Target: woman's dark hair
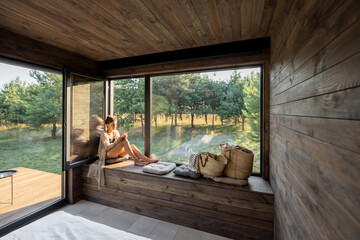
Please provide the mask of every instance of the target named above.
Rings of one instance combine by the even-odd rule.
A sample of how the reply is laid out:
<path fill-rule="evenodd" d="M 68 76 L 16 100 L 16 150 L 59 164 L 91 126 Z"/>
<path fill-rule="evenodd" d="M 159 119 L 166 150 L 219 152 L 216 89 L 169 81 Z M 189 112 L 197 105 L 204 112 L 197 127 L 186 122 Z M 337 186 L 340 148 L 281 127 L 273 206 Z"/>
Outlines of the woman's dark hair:
<path fill-rule="evenodd" d="M 109 115 L 108 115 L 105 121 L 105 124 L 109 124 L 115 121 L 115 118 Z"/>

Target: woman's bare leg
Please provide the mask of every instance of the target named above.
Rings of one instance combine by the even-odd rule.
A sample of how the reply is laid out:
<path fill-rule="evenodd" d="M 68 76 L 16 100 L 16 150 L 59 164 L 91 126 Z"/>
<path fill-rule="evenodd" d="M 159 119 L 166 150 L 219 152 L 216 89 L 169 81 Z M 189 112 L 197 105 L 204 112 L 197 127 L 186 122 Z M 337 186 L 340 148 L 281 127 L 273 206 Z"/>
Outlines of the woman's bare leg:
<path fill-rule="evenodd" d="M 139 159 L 134 153 L 127 139 L 124 140 L 116 145 L 116 146 L 109 151 L 107 152 L 106 157 L 109 158 L 115 158 L 117 157 L 125 151 L 134 161 L 135 165 L 145 165 L 145 163 L 140 161 Z"/>
<path fill-rule="evenodd" d="M 135 145 L 130 145 L 130 146 L 132 150 L 136 156 L 144 161 L 148 164 L 151 163 L 155 163 L 159 161 L 157 160 L 153 160 L 147 157 L 140 152 L 141 151 L 137 149 Z"/>

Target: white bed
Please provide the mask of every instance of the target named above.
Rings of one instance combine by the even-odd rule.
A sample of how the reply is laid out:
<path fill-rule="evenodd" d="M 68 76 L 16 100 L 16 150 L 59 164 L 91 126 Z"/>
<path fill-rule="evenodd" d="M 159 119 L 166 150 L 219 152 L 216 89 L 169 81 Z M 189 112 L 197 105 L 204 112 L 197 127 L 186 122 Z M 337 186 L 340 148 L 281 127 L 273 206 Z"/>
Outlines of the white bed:
<path fill-rule="evenodd" d="M 1 240 L 11 240 L 15 239 L 19 240 L 28 239 L 33 240 L 56 239 L 67 239 L 86 240 L 97 239 L 95 240 L 104 239 L 141 240 L 150 239 L 139 236 L 120 230 L 95 222 L 89 220 L 85 218 L 67 213 L 63 211 L 57 211 L 10 233 L 1 238 Z"/>

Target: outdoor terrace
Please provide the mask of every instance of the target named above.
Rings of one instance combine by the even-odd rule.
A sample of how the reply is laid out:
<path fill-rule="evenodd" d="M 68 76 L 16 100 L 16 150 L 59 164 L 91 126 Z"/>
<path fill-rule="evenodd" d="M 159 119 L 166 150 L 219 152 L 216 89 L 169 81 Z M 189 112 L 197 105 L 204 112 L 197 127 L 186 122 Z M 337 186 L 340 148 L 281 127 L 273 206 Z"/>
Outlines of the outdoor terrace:
<path fill-rule="evenodd" d="M 50 204 L 60 199 L 61 197 L 61 175 L 27 168 L 22 167 L 12 168 L 18 171 L 13 177 L 13 203 L 11 206 L 11 177 L 0 179 L 0 226 L 3 226 L 13 221 Z"/>

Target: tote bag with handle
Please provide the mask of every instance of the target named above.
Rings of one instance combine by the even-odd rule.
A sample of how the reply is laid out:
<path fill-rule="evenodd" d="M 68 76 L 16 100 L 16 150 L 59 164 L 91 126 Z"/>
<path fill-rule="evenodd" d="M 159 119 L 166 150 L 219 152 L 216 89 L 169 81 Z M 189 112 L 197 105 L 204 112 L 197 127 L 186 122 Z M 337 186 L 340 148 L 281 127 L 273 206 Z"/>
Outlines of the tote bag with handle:
<path fill-rule="evenodd" d="M 216 177 L 221 176 L 225 167 L 227 163 L 227 159 L 222 155 L 218 155 L 207 152 L 202 152 L 200 153 L 199 154 L 199 167 L 200 173 L 207 176 Z"/>
<path fill-rule="evenodd" d="M 228 162 L 228 163 L 224 170 L 224 174 L 229 177 L 239 179 L 243 179 L 243 180 L 247 179 L 252 175 L 253 161 L 254 157 L 254 153 L 250 150 L 244 147 L 239 146 L 235 146 L 228 143 L 223 143 L 225 144 L 220 144 L 221 148 L 221 154 L 222 154 L 227 158 Z"/>

